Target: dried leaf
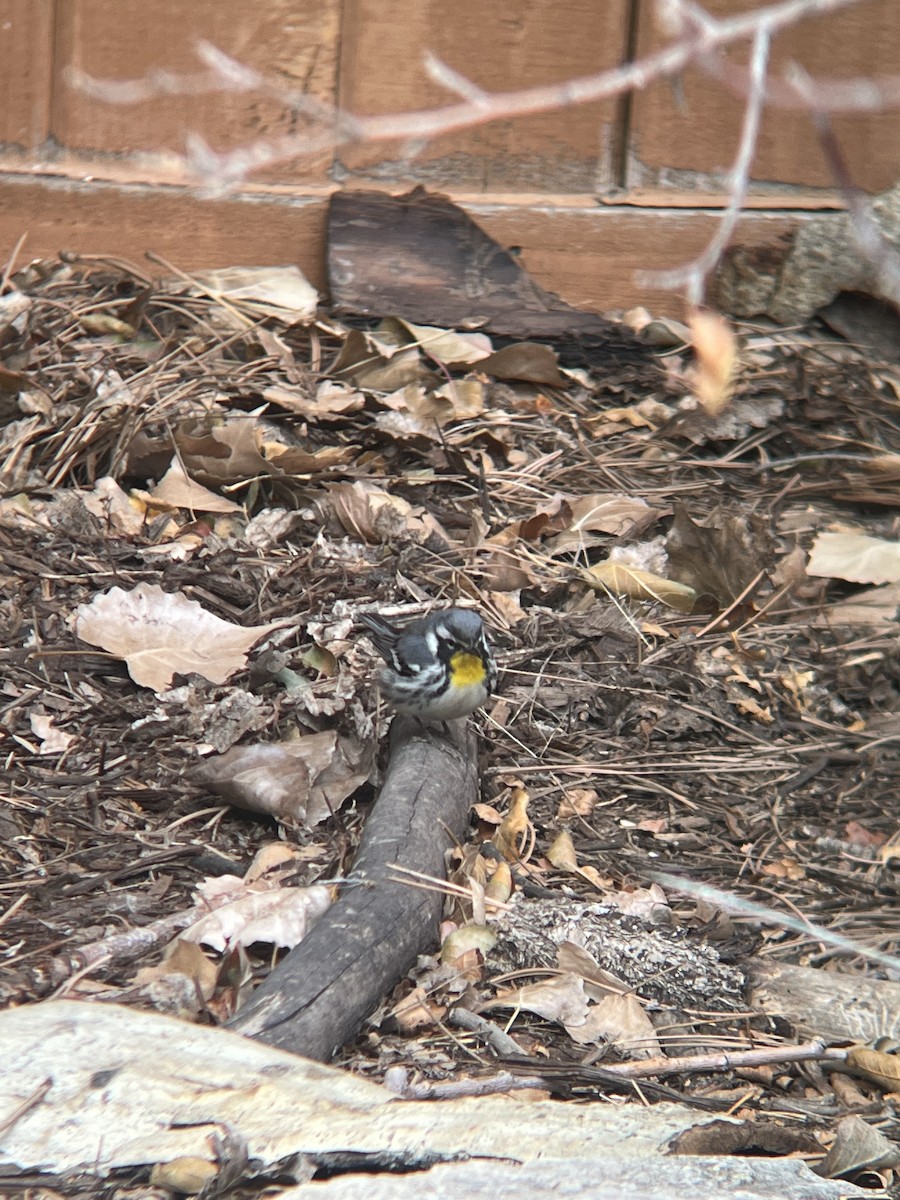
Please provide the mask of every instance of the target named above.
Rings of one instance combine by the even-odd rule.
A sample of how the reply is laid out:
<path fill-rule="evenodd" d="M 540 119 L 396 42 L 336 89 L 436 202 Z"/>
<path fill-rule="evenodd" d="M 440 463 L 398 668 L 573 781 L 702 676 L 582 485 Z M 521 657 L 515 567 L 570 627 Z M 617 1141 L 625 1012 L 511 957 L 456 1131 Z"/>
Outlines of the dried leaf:
<path fill-rule="evenodd" d="M 430 1000 L 425 989 L 421 986 L 415 988 L 389 1011 L 401 1030 L 407 1033 L 421 1028 L 430 1026 L 443 1019 L 447 1010 L 446 1005 L 439 1005 Z"/>
<path fill-rule="evenodd" d="M 558 820 L 568 820 L 575 816 L 585 817 L 590 816 L 599 799 L 598 794 L 595 790 L 591 789 L 568 788 L 564 793 L 556 814 Z"/>
<path fill-rule="evenodd" d="M 47 755 L 58 755 L 66 751 L 75 739 L 73 735 L 67 733 L 55 727 L 53 718 L 45 714 L 32 712 L 29 719 L 32 731 L 41 742 L 40 753 Z"/>
<path fill-rule="evenodd" d="M 900 583 L 871 588 L 857 594 L 851 599 L 827 606 L 812 622 L 814 626 L 864 626 L 895 631 L 900 612 Z"/>
<path fill-rule="evenodd" d="M 496 909 L 497 904 L 505 904 L 513 893 L 513 882 L 512 875 L 509 865 L 504 861 L 500 861 L 497 865 L 484 890 L 484 897 L 489 907 Z"/>
<path fill-rule="evenodd" d="M 296 265 L 282 266 L 236 267 L 221 268 L 195 273 L 192 277 L 197 286 L 190 289 L 193 295 L 206 294 L 215 299 L 221 298 L 252 312 L 273 317 L 291 324 L 310 321 L 315 315 L 319 295 Z"/>
<path fill-rule="evenodd" d="M 561 387 L 565 385 L 565 380 L 560 372 L 556 355 L 549 347 L 538 343 L 522 342 L 507 346 L 479 362 L 478 371 L 498 379 L 531 383 L 549 387 Z"/>
<path fill-rule="evenodd" d="M 412 505 L 402 497 L 392 494 L 362 479 L 351 483 L 339 483 L 331 485 L 328 490 L 330 501 L 336 516 L 348 533 L 369 544 L 379 544 L 399 539 L 423 544 L 434 536 L 448 546 L 450 539 L 439 524 L 425 509 Z"/>
<path fill-rule="evenodd" d="M 588 1003 L 582 979 L 572 974 L 563 974 L 548 980 L 499 993 L 493 1000 L 483 1006 L 486 1011 L 497 1007 L 519 1009 L 534 1013 L 544 1018 L 566 1026 L 567 1030 L 585 1024 L 588 1014 Z"/>
<path fill-rule="evenodd" d="M 690 314 L 689 324 L 696 361 L 692 374 L 692 390 L 707 414 L 716 416 L 727 406 L 732 396 L 737 366 L 737 344 L 733 330 L 725 318 L 716 313 L 696 310 Z"/>
<path fill-rule="evenodd" d="M 847 1065 L 850 1069 L 863 1073 L 866 1077 L 892 1093 L 900 1092 L 900 1056 L 865 1046 L 856 1046 L 849 1049 L 847 1053 Z"/>
<path fill-rule="evenodd" d="M 490 927 L 482 924 L 470 923 L 453 931 L 443 942 L 441 948 L 441 961 L 445 963 L 454 963 L 475 951 L 484 959 L 496 943 L 497 935 Z"/>
<path fill-rule="evenodd" d="M 696 594 L 690 586 L 609 559 L 581 572 L 587 583 L 593 588 L 642 600 L 654 600 L 682 612 L 691 612 L 696 600 Z"/>
<path fill-rule="evenodd" d="M 570 831 L 564 828 L 560 831 L 547 851 L 546 856 L 549 862 L 557 869 L 577 873 L 579 868 L 573 840 Z"/>
<path fill-rule="evenodd" d="M 167 1162 L 154 1164 L 150 1173 L 150 1185 L 154 1188 L 162 1188 L 172 1192 L 191 1195 L 196 1195 L 219 1174 L 219 1166 L 211 1161 L 195 1156 L 179 1156 Z"/>
<path fill-rule="evenodd" d="M 358 387 L 379 391 L 392 392 L 405 386 L 435 379 L 434 371 L 424 362 L 416 345 L 401 344 L 396 332 L 377 338 L 374 334 L 352 329 L 347 336 L 331 372 L 332 376 L 350 381 Z"/>
<path fill-rule="evenodd" d="M 599 541 L 589 536 L 593 530 L 614 536 L 630 533 L 638 525 L 645 527 L 666 510 L 654 509 L 642 499 L 618 493 L 585 495 L 569 501 L 571 518 L 567 527 L 547 543 L 548 552 L 555 555 L 583 546 L 591 546 Z"/>
<path fill-rule="evenodd" d="M 80 324 L 89 334 L 112 335 L 124 340 L 134 337 L 136 331 L 133 326 L 109 314 L 97 313 L 80 316 Z"/>
<path fill-rule="evenodd" d="M 150 492 L 150 496 L 157 500 L 177 508 L 183 508 L 198 512 L 215 513 L 229 513 L 242 511 L 241 505 L 213 492 L 191 479 L 187 474 L 177 456 L 174 456 L 166 474 Z"/>
<path fill-rule="evenodd" d="M 197 779 L 230 803 L 246 810 L 265 813 L 291 825 L 311 827 L 326 819 L 340 808 L 343 803 L 368 777 L 371 767 L 372 749 L 340 735 L 335 730 L 326 730 L 284 742 L 247 744 L 233 747 L 224 754 L 203 763 L 196 773 Z"/>
<path fill-rule="evenodd" d="M 395 318 L 397 324 L 407 331 L 416 343 L 427 355 L 448 366 L 467 366 L 481 361 L 491 356 L 492 346 L 490 338 L 485 334 L 476 332 L 470 333 L 463 333 L 431 326 L 420 326 L 401 318 Z"/>
<path fill-rule="evenodd" d="M 115 480 L 107 476 L 96 481 L 92 492 L 83 494 L 81 498 L 84 507 L 96 517 L 107 529 L 133 537 L 144 531 L 147 521 L 147 510 L 140 501 L 127 495 Z"/>
<path fill-rule="evenodd" d="M 571 1024 L 565 1023 L 566 1030 L 570 1037 L 579 1044 L 608 1042 L 630 1056 L 662 1056 L 662 1049 L 657 1038 L 653 1025 L 636 996 L 632 993 L 622 994 L 610 993 L 591 1006 L 584 1021 Z"/>
<path fill-rule="evenodd" d="M 300 388 L 290 389 L 280 385 L 274 385 L 264 389 L 262 393 L 264 401 L 277 405 L 284 410 L 302 415 L 313 421 L 336 420 L 347 414 L 361 410 L 365 403 L 365 397 L 360 391 L 329 380 L 323 380 L 318 385 L 314 398 L 309 398 Z"/>
<path fill-rule="evenodd" d="M 626 994 L 633 990 L 628 984 L 599 966 L 596 960 L 587 950 L 571 941 L 564 941 L 559 945 L 557 955 L 557 964 L 560 970 L 580 976 L 585 981 L 586 993 L 590 999 L 599 1000 L 609 993 Z"/>
<path fill-rule="evenodd" d="M 199 999 L 206 1001 L 211 998 L 215 990 L 218 974 L 218 968 L 202 951 L 196 942 L 178 937 L 166 947 L 162 962 L 149 967 L 142 968 L 136 973 L 135 982 L 140 988 L 175 974 L 181 975 L 190 980 Z"/>
<path fill-rule="evenodd" d="M 807 571 L 808 575 L 816 577 L 838 578 L 851 582 L 881 585 L 900 582 L 900 542 L 853 532 L 823 532 L 818 535 L 811 549 Z"/>
<path fill-rule="evenodd" d="M 602 426 L 612 424 L 623 424 L 636 428 L 659 429 L 674 417 L 674 409 L 652 398 L 648 398 L 634 405 L 607 409 L 590 418 L 589 423 L 596 433 L 603 433 Z"/>
<path fill-rule="evenodd" d="M 270 888 L 256 891 L 252 885 L 246 887 L 232 900 L 218 907 L 185 930 L 181 935 L 182 939 L 207 945 L 219 951 L 260 943 L 289 948 L 299 943 L 314 923 L 331 904 L 331 892 L 326 886 L 316 885 L 306 888 Z"/>
<path fill-rule="evenodd" d="M 853 1114 L 842 1118 L 837 1124 L 835 1138 L 824 1161 L 818 1169 L 825 1178 L 842 1178 L 851 1176 L 863 1171 L 877 1171 L 900 1166 L 900 1150 L 895 1143 L 879 1130 L 871 1126 L 860 1116 Z M 891 1091 L 896 1091 L 900 1078 L 895 1066 Z"/>
<path fill-rule="evenodd" d="M 527 814 L 529 795 L 525 789 L 517 786 L 512 789 L 508 811 L 501 825 L 492 838 L 492 843 L 507 861 L 518 861 L 523 855 L 525 845 L 533 835 L 533 827 Z"/>
<path fill-rule="evenodd" d="M 772 559 L 772 536 L 768 524 L 758 516 L 727 512 L 719 508 L 715 509 L 702 525 L 694 521 L 681 503 L 674 504 L 674 519 L 666 541 L 671 575 L 682 583 L 691 587 L 698 597 L 711 599 L 719 607 L 727 607 L 751 585 L 761 570 Z"/>
<path fill-rule="evenodd" d="M 258 626 L 242 627 L 223 620 L 180 593 L 166 593 L 156 585 L 142 584 L 129 591 L 116 587 L 75 609 L 74 632 L 79 638 L 125 660 L 131 679 L 160 693 L 169 687 L 175 674 L 197 673 L 215 683 L 222 683 L 246 665 L 249 649 L 262 637 L 280 626 L 279 622 Z"/>

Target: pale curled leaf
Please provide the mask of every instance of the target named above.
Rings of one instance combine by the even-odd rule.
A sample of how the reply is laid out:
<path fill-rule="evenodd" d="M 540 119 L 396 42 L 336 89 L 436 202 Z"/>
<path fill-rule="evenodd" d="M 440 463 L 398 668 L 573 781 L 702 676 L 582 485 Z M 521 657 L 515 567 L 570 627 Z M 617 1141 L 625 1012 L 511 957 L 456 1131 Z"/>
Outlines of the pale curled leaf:
<path fill-rule="evenodd" d="M 574 974 L 564 973 L 548 980 L 499 993 L 494 999 L 483 1006 L 486 1011 L 496 1007 L 521 1009 L 566 1026 L 576 1027 L 585 1023 L 588 1017 L 589 1008 L 583 980 Z"/>
<path fill-rule="evenodd" d="M 726 407 L 732 396 L 737 365 L 737 345 L 734 333 L 725 318 L 716 313 L 696 310 L 690 315 L 689 324 L 696 361 L 692 376 L 693 391 L 705 412 L 715 417 Z"/>
<path fill-rule="evenodd" d="M 293 323 L 311 320 L 315 315 L 319 294 L 295 265 L 282 266 L 257 266 L 220 268 L 194 274 L 193 278 L 199 286 L 189 289 L 195 294 L 205 294 L 249 307 L 254 311 Z"/>
<path fill-rule="evenodd" d="M 581 572 L 590 587 L 641 600 L 654 600 L 682 612 L 690 613 L 697 597 L 694 589 L 686 585 L 616 561 L 606 560 Z"/>
<path fill-rule="evenodd" d="M 371 749 L 339 735 L 332 729 L 283 742 L 241 745 L 203 763 L 196 773 L 198 779 L 230 803 L 247 810 L 265 813 L 292 825 L 313 826 L 328 818 L 368 778 L 372 755 Z"/>
<path fill-rule="evenodd" d="M 894 630 L 900 617 L 900 583 L 869 588 L 847 600 L 830 605 L 814 618 L 812 624 L 817 627 L 841 625 L 851 626 L 864 626 Z"/>
<path fill-rule="evenodd" d="M 232 901 L 221 905 L 192 925 L 181 934 L 183 940 L 201 943 L 220 951 L 259 942 L 289 948 L 299 943 L 311 926 L 331 904 L 330 890 L 321 884 L 307 888 L 276 888 L 256 891 L 250 886 Z"/>
<path fill-rule="evenodd" d="M 416 325 L 402 318 L 395 318 L 397 324 L 407 331 L 427 355 L 446 365 L 471 365 L 487 358 L 492 352 L 492 345 L 489 336 L 479 332 L 463 333 L 436 327 Z"/>
<path fill-rule="evenodd" d="M 653 1025 L 634 993 L 625 994 L 609 993 L 598 1002 L 590 1007 L 585 1022 L 565 1023 L 566 1031 L 573 1040 L 580 1044 L 609 1042 L 630 1055 L 640 1054 L 658 1056 L 662 1053 Z"/>
<path fill-rule="evenodd" d="M 74 736 L 55 727 L 53 718 L 49 715 L 32 712 L 29 719 L 32 731 L 41 741 L 40 754 L 57 755 L 66 751 L 74 740 Z"/>
<path fill-rule="evenodd" d="M 574 844 L 571 833 L 568 829 L 562 828 L 545 854 L 551 865 L 560 870 L 577 873 L 579 868 Z"/>
<path fill-rule="evenodd" d="M 166 593 L 156 585 L 142 584 L 129 591 L 116 587 L 75 609 L 74 633 L 84 641 L 101 648 L 124 660 L 131 677 L 136 683 L 159 692 L 168 689 L 175 674 L 197 673 L 214 683 L 222 683 L 245 666 L 250 648 L 262 637 L 279 627 L 280 623 L 246 627 L 234 625 L 208 612 L 197 602 L 188 600 L 182 593 Z"/>
<path fill-rule="evenodd" d="M 880 585 L 900 582 L 900 542 L 853 532 L 823 532 L 818 535 L 811 549 L 807 572 L 811 576 L 842 579 L 851 582 Z"/>
<path fill-rule="evenodd" d="M 174 507 L 209 513 L 230 513 L 243 511 L 240 505 L 206 488 L 189 477 L 177 456 L 174 456 L 168 470 L 161 480 L 149 493 L 152 498 Z"/>
<path fill-rule="evenodd" d="M 128 496 L 116 481 L 106 476 L 96 480 L 92 492 L 82 494 L 82 502 L 85 508 L 97 518 L 105 528 L 112 532 L 135 536 L 144 530 L 147 520 L 147 513 L 140 501 Z"/>
<path fill-rule="evenodd" d="M 369 544 L 379 544 L 398 539 L 424 543 L 434 536 L 449 545 L 449 537 L 427 510 L 411 504 L 401 496 L 395 495 L 362 480 L 337 483 L 328 488 L 329 499 L 335 514 L 348 533 Z"/>

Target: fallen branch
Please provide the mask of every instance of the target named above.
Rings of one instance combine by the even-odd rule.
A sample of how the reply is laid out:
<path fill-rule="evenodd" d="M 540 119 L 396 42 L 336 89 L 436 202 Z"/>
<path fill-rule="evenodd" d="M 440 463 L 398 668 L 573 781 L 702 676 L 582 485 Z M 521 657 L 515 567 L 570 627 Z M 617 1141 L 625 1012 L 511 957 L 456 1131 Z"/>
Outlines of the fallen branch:
<path fill-rule="evenodd" d="M 229 1025 L 236 1031 L 308 1057 L 325 1060 L 356 1033 L 381 1000 L 423 952 L 435 948 L 444 897 L 440 893 L 390 878 L 397 866 L 445 878 L 445 853 L 461 840 L 469 808 L 476 801 L 475 734 L 456 730 L 452 737 L 422 734 L 414 722 L 399 720 L 392 729 L 390 761 L 383 788 L 368 819 L 352 874 L 353 884 L 267 978 Z"/>

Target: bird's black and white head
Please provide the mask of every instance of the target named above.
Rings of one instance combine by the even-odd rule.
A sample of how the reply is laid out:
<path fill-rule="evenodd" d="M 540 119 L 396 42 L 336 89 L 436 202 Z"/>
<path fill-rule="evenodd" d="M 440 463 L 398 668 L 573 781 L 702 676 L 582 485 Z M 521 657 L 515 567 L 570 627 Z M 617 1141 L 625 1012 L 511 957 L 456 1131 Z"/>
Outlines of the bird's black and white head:
<path fill-rule="evenodd" d="M 451 608 L 431 614 L 423 620 L 422 632 L 432 653 L 443 661 L 448 661 L 457 653 L 471 653 L 485 660 L 488 656 L 484 625 L 479 613 L 469 609 Z"/>

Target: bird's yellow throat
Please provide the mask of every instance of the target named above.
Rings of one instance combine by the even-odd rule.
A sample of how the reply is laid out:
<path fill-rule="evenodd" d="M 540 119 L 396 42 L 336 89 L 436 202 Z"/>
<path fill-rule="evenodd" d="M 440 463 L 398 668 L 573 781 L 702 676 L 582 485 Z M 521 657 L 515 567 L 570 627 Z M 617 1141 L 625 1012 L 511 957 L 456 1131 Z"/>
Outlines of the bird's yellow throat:
<path fill-rule="evenodd" d="M 464 652 L 457 652 L 450 658 L 450 666 L 451 686 L 456 687 L 464 687 L 473 686 L 484 683 L 486 678 L 486 670 L 482 660 L 479 656 Z"/>

